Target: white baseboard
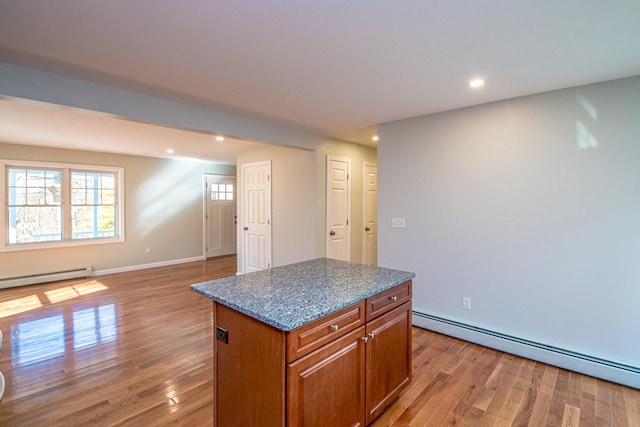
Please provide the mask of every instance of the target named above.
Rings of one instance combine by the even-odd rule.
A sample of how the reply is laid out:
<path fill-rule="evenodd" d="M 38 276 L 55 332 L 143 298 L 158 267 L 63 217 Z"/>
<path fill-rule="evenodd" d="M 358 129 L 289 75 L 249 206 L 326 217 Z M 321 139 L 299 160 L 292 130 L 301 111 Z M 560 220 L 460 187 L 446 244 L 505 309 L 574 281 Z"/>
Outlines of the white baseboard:
<path fill-rule="evenodd" d="M 640 368 L 621 364 L 614 362 L 530 341 L 461 323 L 414 311 L 412 316 L 414 326 L 430 330 L 509 353 L 588 375 L 636 388 L 640 388 Z"/>
<path fill-rule="evenodd" d="M 116 268 L 110 269 L 98 270 L 94 270 L 92 276 L 97 276 L 116 273 L 126 272 L 139 270 L 151 268 L 160 267 L 184 263 L 206 260 L 204 256 L 180 259 L 164 261 L 152 263 L 137 265 Z"/>

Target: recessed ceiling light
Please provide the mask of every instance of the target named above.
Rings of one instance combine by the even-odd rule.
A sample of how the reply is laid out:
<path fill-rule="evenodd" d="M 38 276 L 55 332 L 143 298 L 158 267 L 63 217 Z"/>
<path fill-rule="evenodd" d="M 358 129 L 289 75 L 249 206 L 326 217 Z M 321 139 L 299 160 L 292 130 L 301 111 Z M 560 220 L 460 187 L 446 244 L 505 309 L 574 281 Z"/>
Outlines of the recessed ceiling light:
<path fill-rule="evenodd" d="M 166 150 L 167 153 L 172 154 L 174 153 L 174 150 L 170 148 Z"/>
<path fill-rule="evenodd" d="M 219 141 L 224 141 L 224 137 L 222 136 L 216 136 L 216 140 Z"/>
<path fill-rule="evenodd" d="M 372 137 L 373 142 L 374 141 L 378 141 L 379 139 L 378 135 L 376 135 Z"/>
<path fill-rule="evenodd" d="M 477 88 L 482 87 L 485 83 L 483 79 L 475 79 L 468 81 L 467 85 L 472 88 Z"/>

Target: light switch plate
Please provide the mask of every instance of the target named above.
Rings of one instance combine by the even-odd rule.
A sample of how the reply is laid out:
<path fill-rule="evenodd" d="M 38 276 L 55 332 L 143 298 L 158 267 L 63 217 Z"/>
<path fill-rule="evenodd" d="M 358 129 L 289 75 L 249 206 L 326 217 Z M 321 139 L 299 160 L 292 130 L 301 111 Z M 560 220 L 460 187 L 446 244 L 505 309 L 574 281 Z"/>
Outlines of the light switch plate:
<path fill-rule="evenodd" d="M 405 218 L 392 218 L 392 228 L 405 228 Z"/>

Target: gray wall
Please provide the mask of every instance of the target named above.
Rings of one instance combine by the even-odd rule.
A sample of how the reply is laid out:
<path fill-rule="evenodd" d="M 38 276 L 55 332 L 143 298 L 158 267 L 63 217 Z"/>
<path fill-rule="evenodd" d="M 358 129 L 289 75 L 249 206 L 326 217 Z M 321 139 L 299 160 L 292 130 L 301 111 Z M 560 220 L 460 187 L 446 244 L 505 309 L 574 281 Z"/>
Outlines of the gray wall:
<path fill-rule="evenodd" d="M 320 144 L 327 142 L 327 138 L 254 119 L 250 119 L 209 109 L 108 86 L 2 62 L 0 62 L 0 95 L 27 99 L 107 113 L 151 123 L 157 123 L 180 128 L 209 132 L 243 139 L 254 140 L 307 148 L 314 148 Z"/>
<path fill-rule="evenodd" d="M 414 271 L 414 310 L 640 368 L 640 341 L 638 337 L 640 289 L 640 76 L 511 100 L 385 124 L 379 126 L 379 264 Z M 407 229 L 391 229 L 392 217 L 406 217 Z M 462 310 L 462 296 L 472 298 L 472 311 Z"/>
<path fill-rule="evenodd" d="M 203 177 L 205 173 L 235 175 L 236 166 L 184 160 L 172 160 L 37 147 L 0 143 L 0 158 L 37 161 L 101 165 L 125 167 L 125 242 L 74 247 L 5 252 L 0 253 L 0 277 L 9 277 L 88 266 L 92 266 L 96 270 L 118 270 L 150 264 L 158 264 L 203 258 Z M 146 253 L 146 246 L 151 246 L 151 254 Z"/>

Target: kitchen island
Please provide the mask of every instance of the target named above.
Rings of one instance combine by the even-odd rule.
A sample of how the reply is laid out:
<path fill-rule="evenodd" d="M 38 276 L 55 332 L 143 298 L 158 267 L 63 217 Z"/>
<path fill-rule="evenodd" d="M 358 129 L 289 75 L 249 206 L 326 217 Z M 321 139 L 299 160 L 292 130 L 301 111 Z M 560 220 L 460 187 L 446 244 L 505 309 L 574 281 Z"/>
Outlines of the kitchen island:
<path fill-rule="evenodd" d="M 214 421 L 216 426 L 364 426 L 377 419 L 411 380 L 411 298 L 413 273 L 321 258 L 299 263 L 192 285 L 192 290 L 214 301 Z"/>

